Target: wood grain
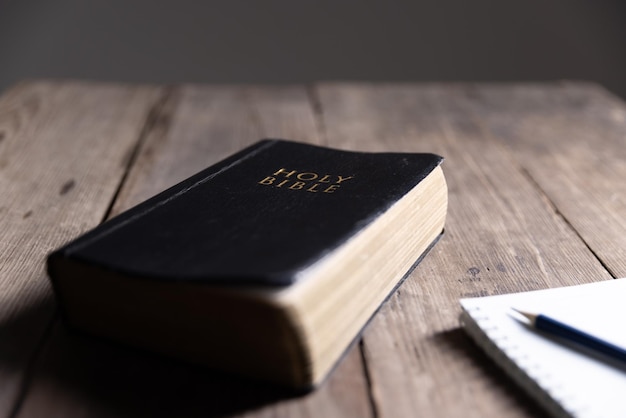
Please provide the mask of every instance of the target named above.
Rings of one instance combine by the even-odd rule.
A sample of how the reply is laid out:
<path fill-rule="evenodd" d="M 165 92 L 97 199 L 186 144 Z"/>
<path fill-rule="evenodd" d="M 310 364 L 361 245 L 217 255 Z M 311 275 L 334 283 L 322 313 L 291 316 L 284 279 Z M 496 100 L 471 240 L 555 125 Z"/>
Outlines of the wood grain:
<path fill-rule="evenodd" d="M 315 117 L 304 89 L 291 87 L 277 88 L 213 86 L 209 87 L 189 85 L 173 89 L 163 112 L 157 117 L 158 121 L 150 132 L 125 186 L 113 209 L 113 215 L 123 211 L 237 151 L 263 138 L 286 138 L 320 144 L 321 139 L 317 129 Z"/>
<path fill-rule="evenodd" d="M 471 111 L 455 102 L 463 87 L 396 85 L 329 85 L 321 87 L 320 96 L 329 142 L 359 149 L 406 151 L 433 151 L 445 156 L 444 169 L 448 182 L 450 199 L 446 235 L 372 322 L 364 337 L 365 352 L 377 407 L 382 417 L 413 416 L 418 410 L 420 415 L 437 417 L 534 416 L 538 411 L 526 407 L 527 400 L 498 372 L 488 366 L 459 328 L 459 297 L 497 294 L 607 279 L 611 277 L 570 226 L 554 209 L 524 173 L 524 161 L 533 157 L 518 158 L 481 127 L 479 109 Z"/>
<path fill-rule="evenodd" d="M 0 100 L 0 189 L 2 196 L 0 207 L 0 371 L 0 416 L 6 416 L 15 405 L 28 363 L 51 320 L 54 306 L 44 267 L 45 256 L 50 250 L 101 221 L 126 169 L 126 157 L 137 141 L 148 112 L 158 97 L 158 89 L 151 88 L 87 85 L 79 83 L 57 83 L 35 82 L 20 85 L 7 92 Z"/>
<path fill-rule="evenodd" d="M 20 85 L 0 98 L 0 284 L 0 416 L 28 417 L 157 416 L 333 417 L 525 417 L 543 414 L 471 341 L 459 327 L 459 298 L 568 285 L 625 275 L 626 111 L 625 105 L 596 86 L 577 83 L 501 85 L 327 84 L 318 87 L 186 86 L 155 88 L 78 83 L 37 82 Z M 54 309 L 42 262 L 47 251 L 101 221 L 105 214 L 115 215 L 262 137 L 279 137 L 363 151 L 437 152 L 445 156 L 444 169 L 449 185 L 449 210 L 445 236 L 371 322 L 361 344 L 352 348 L 329 379 L 317 392 L 297 396 L 260 383 L 248 382 L 104 341 L 68 334 L 62 324 L 50 320 Z M 45 344 L 38 344 L 47 328 Z M 37 361 L 28 363 L 37 350 Z"/>
<path fill-rule="evenodd" d="M 158 357 L 141 356 L 131 351 L 105 344 L 99 345 L 84 341 L 80 342 L 56 328 L 41 359 L 18 416 L 117 416 L 210 416 L 233 415 L 268 417 L 315 416 L 319 414 L 330 417 L 366 417 L 371 415 L 370 404 L 361 356 L 358 347 L 350 351 L 337 370 L 323 387 L 309 395 L 292 397 L 273 388 L 248 383 Z M 114 215 L 263 137 L 291 138 L 313 143 L 321 143 L 315 115 L 305 89 L 293 87 L 270 88 L 186 86 L 170 90 L 160 112 L 156 114 L 127 180 L 112 210 Z M 84 382 L 94 385 L 85 392 Z"/>
<path fill-rule="evenodd" d="M 626 104 L 596 85 L 565 83 L 551 86 L 521 85 L 516 87 L 486 86 L 469 94 L 460 94 L 454 99 L 460 106 L 477 113 L 492 135 L 504 141 L 521 162 L 527 173 L 548 197 L 552 203 L 615 277 L 626 277 Z"/>

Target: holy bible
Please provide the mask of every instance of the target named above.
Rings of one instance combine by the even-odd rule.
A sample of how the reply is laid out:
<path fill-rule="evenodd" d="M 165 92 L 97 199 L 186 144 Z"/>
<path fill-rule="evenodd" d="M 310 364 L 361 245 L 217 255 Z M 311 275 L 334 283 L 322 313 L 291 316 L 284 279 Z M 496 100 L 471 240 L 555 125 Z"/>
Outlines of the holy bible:
<path fill-rule="evenodd" d="M 281 140 L 263 140 L 216 164 L 106 222 L 48 255 L 48 271 L 65 322 L 72 328 L 211 367 L 298 388 L 311 388 L 320 383 L 363 329 L 368 320 L 442 234 L 447 206 L 447 188 L 440 165 L 442 158 L 432 154 L 350 152 Z"/>

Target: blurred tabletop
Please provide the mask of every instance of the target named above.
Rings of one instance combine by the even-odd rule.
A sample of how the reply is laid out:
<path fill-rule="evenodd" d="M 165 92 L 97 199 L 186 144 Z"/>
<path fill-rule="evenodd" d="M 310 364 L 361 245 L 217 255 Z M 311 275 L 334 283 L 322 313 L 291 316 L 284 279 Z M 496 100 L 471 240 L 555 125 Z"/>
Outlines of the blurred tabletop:
<path fill-rule="evenodd" d="M 33 81 L 17 85 L 0 97 L 0 417 L 244 416 L 249 417 L 530 417 L 544 414 L 465 334 L 459 325 L 460 297 L 491 295 L 626 277 L 626 106 L 599 86 L 585 83 L 513 84 L 395 84 L 329 83 L 287 86 L 205 85 L 153 86 L 72 82 Z M 444 168 L 449 188 L 449 209 L 445 236 L 380 310 L 323 386 L 306 395 L 295 395 L 173 360 L 68 332 L 60 320 L 45 270 L 45 257 L 50 250 L 111 217 L 259 139 L 268 137 L 289 139 L 357 151 L 434 152 L 445 156 Z"/>

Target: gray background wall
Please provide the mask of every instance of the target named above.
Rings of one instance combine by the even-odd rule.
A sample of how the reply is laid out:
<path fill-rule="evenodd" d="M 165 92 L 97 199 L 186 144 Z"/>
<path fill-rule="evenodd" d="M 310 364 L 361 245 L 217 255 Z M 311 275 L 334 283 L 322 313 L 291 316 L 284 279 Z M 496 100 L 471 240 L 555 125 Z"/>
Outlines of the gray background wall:
<path fill-rule="evenodd" d="M 581 79 L 596 81 L 626 98 L 626 1 L 546 0 L 542 1 L 466 0 L 415 1 L 325 0 L 314 1 L 280 0 L 248 1 L 134 0 L 0 0 L 0 91 L 20 79 L 39 77 L 114 80 L 132 82 L 204 82 L 285 83 L 321 80 L 348 80 L 483 81 Z"/>

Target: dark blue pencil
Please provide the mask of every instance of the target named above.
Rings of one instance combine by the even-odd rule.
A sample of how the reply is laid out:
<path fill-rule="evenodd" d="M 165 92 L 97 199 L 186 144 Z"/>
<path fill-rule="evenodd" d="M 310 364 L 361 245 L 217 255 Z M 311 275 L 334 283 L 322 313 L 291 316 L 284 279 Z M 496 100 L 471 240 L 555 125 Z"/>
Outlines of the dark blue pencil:
<path fill-rule="evenodd" d="M 537 314 L 522 311 L 512 308 L 517 312 L 529 320 L 531 326 L 537 329 L 545 332 L 579 344 L 585 347 L 604 354 L 612 358 L 626 363 L 626 349 L 615 345 L 592 335 L 556 320 L 542 314 Z"/>

